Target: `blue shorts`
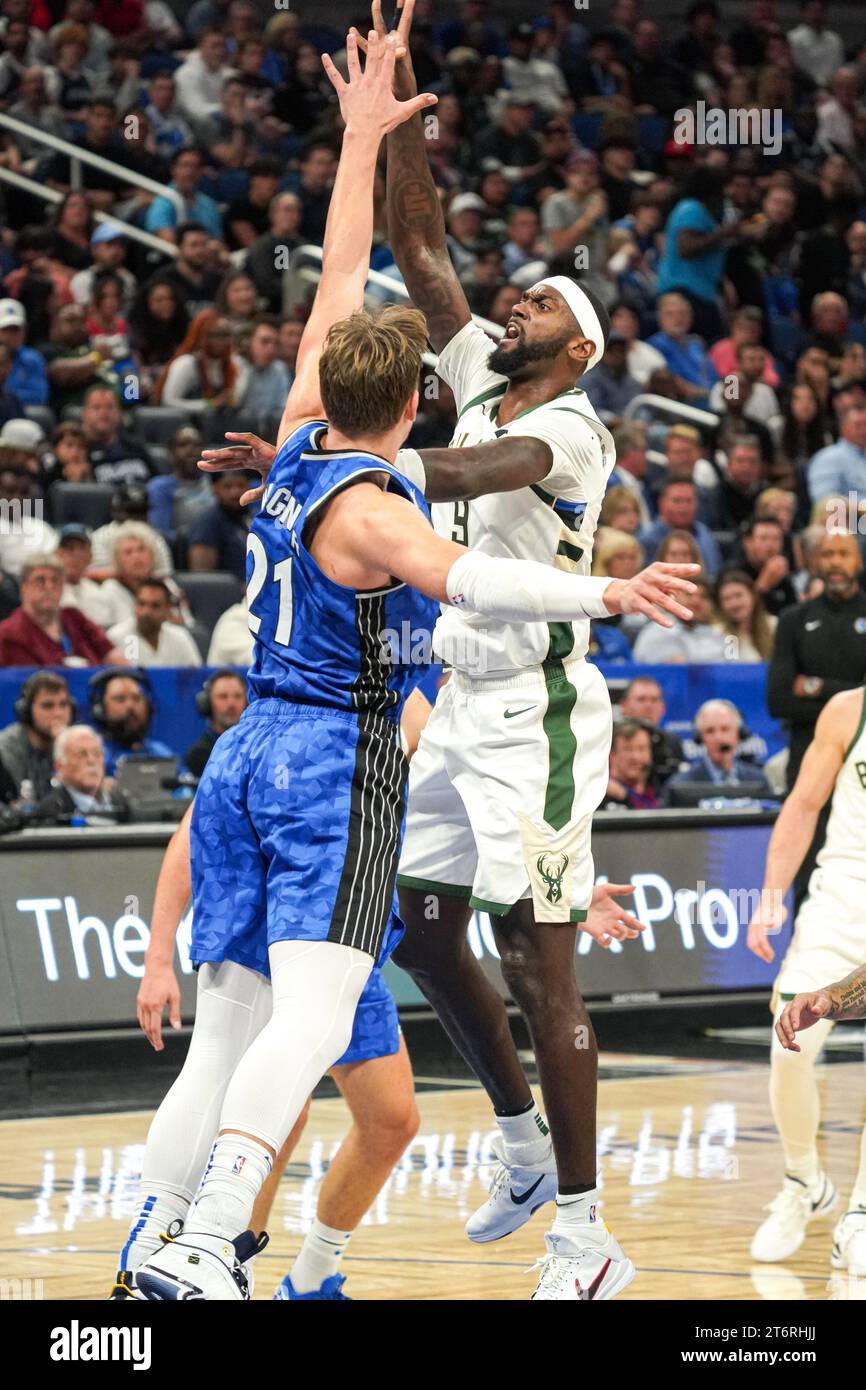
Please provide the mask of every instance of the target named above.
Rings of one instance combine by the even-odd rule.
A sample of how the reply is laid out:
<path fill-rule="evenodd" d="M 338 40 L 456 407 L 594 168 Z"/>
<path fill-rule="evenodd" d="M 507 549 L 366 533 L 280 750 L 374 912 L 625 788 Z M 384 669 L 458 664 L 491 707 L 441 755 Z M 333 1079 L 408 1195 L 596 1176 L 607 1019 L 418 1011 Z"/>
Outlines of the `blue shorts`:
<path fill-rule="evenodd" d="M 348 1048 L 334 1065 L 345 1065 L 392 1055 L 400 1049 L 400 1035 L 397 1005 L 380 969 L 374 967 L 359 1001 L 355 1016 L 352 1037 Z"/>
<path fill-rule="evenodd" d="M 395 876 L 405 810 L 406 767 L 396 723 L 381 716 L 297 705 L 277 698 L 253 701 L 237 725 L 222 734 L 212 751 L 195 799 L 191 829 L 193 912 L 191 959 L 195 965 L 228 959 L 268 976 L 268 945 L 279 940 L 328 940 L 364 951 L 382 965 L 403 934 L 396 910 Z"/>

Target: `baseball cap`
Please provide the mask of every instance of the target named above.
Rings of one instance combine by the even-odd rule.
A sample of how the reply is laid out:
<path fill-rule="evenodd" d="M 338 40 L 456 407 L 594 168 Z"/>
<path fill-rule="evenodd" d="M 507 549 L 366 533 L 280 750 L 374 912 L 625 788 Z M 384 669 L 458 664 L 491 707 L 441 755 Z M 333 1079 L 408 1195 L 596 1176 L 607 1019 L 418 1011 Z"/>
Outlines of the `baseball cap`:
<path fill-rule="evenodd" d="M 468 211 L 486 212 L 486 203 L 475 193 L 462 193 L 455 198 L 448 209 L 449 216 Z"/>
<path fill-rule="evenodd" d="M 46 436 L 37 422 L 23 418 L 16 418 L 7 421 L 0 431 L 0 447 L 23 450 L 36 450 Z"/>
<path fill-rule="evenodd" d="M 27 320 L 26 311 L 19 301 L 10 298 L 0 299 L 0 328 L 26 328 Z"/>
<path fill-rule="evenodd" d="M 91 245 L 99 244 L 121 239 L 125 236 L 125 232 L 118 224 L 110 222 L 102 222 L 94 231 L 91 237 Z"/>
<path fill-rule="evenodd" d="M 80 540 L 90 542 L 91 530 L 85 525 L 78 523 L 68 523 L 59 528 L 58 535 L 58 545 L 61 546 L 70 541 Z"/>

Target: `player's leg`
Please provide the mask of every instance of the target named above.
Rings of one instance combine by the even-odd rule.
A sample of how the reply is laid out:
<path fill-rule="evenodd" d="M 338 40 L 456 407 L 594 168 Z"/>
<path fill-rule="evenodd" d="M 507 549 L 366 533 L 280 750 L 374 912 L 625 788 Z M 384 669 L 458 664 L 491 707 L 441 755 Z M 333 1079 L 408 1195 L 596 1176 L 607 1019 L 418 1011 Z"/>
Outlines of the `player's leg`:
<path fill-rule="evenodd" d="M 270 1215 L 276 1195 L 286 1167 L 305 1129 L 309 1116 L 312 1097 L 309 1096 L 288 1137 L 277 1155 L 270 1173 L 261 1188 L 254 1204 L 249 1227 L 255 1235 L 259 1235 L 267 1230 Z"/>
<path fill-rule="evenodd" d="M 837 1224 L 834 1234 L 834 1243 L 831 1260 L 834 1267 L 848 1270 L 849 1274 L 859 1279 L 866 1279 L 866 1126 L 863 1127 L 860 1143 L 859 1167 L 844 1215 Z"/>

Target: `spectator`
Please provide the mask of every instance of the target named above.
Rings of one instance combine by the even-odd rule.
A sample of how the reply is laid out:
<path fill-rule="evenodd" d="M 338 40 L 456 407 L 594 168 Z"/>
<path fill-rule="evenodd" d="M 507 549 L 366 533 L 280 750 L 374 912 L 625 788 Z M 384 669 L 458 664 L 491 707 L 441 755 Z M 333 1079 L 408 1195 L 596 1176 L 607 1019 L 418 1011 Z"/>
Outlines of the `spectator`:
<path fill-rule="evenodd" d="M 300 180 L 297 191 L 302 207 L 300 234 L 302 241 L 323 245 L 326 220 L 337 163 L 335 153 L 329 144 L 319 141 L 309 144 L 299 163 Z"/>
<path fill-rule="evenodd" d="M 276 438 L 291 386 L 291 379 L 288 368 L 279 358 L 279 327 L 277 319 L 269 317 L 261 317 L 254 321 L 246 355 L 250 370 L 246 390 L 239 404 L 239 408 L 249 429 L 266 439 Z"/>
<path fill-rule="evenodd" d="M 627 490 L 635 500 L 640 514 L 640 530 L 647 529 L 651 522 L 650 495 L 645 482 L 647 471 L 646 426 L 637 420 L 614 428 L 613 435 L 616 463 L 608 479 L 608 490 L 617 487 Z"/>
<path fill-rule="evenodd" d="M 62 113 L 48 93 L 45 71 L 39 66 L 29 66 L 22 75 L 16 102 L 7 110 L 10 116 L 32 127 L 38 132 L 63 138 L 66 131 L 66 124 Z M 33 137 L 16 133 L 15 143 L 23 163 L 23 171 L 32 175 L 38 163 L 45 155 L 45 146 L 38 139 L 35 133 Z"/>
<path fill-rule="evenodd" d="M 732 555 L 731 562 L 736 568 L 744 570 L 756 584 L 756 590 L 770 614 L 777 616 L 786 608 L 798 601 L 791 577 L 789 561 L 784 553 L 785 533 L 781 523 L 773 517 L 754 517 L 748 522 Z"/>
<path fill-rule="evenodd" d="M 460 193 L 449 206 L 446 217 L 448 229 L 447 242 L 448 251 L 457 274 L 462 278 L 472 267 L 482 248 L 483 219 L 487 207 L 478 195 L 471 193 Z"/>
<path fill-rule="evenodd" d="M 232 669 L 224 668 L 214 672 L 206 681 L 202 690 L 196 698 L 197 706 L 207 720 L 206 728 L 197 740 L 187 749 L 183 762 L 188 771 L 200 780 L 215 743 L 221 734 L 238 723 L 247 705 L 247 691 L 245 679 Z"/>
<path fill-rule="evenodd" d="M 182 410 L 200 423 L 206 440 L 221 439 L 226 426 L 226 414 L 236 407 L 246 392 L 250 374 L 249 367 L 231 351 L 231 325 L 214 310 L 207 310 L 197 316 L 178 352 L 163 372 L 154 389 L 153 398 L 156 403 Z"/>
<path fill-rule="evenodd" d="M 199 186 L 202 175 L 202 158 L 196 149 L 181 149 L 172 160 L 170 189 L 182 198 L 182 208 L 179 212 L 174 202 L 167 197 L 158 197 L 149 205 L 145 219 L 145 227 L 148 232 L 176 245 L 180 226 L 192 222 L 201 224 L 208 235 L 219 240 L 222 236 L 222 220 L 217 203 L 208 195 L 202 192 Z"/>
<path fill-rule="evenodd" d="M 0 504 L 7 519 L 6 524 L 0 528 L 0 568 L 7 575 L 18 578 L 25 564 L 32 555 L 53 551 L 57 542 L 57 535 L 49 523 L 43 519 L 41 499 L 34 497 L 33 477 L 24 470 L 0 464 Z"/>
<path fill-rule="evenodd" d="M 793 488 L 802 496 L 805 492 L 806 469 L 811 458 L 830 443 L 830 437 L 820 400 L 813 386 L 805 380 L 792 385 L 787 406 L 783 413 L 783 426 L 772 476 L 781 486 Z"/>
<path fill-rule="evenodd" d="M 265 156 L 254 161 L 249 168 L 250 184 L 248 194 L 231 202 L 225 214 L 226 240 L 230 250 L 252 249 L 258 238 L 268 233 L 270 225 L 270 209 L 277 195 L 282 172 L 280 160 Z"/>
<path fill-rule="evenodd" d="M 739 310 L 731 318 L 731 336 L 720 340 L 711 347 L 708 354 L 719 377 L 723 378 L 734 375 L 738 367 L 738 352 L 741 347 L 759 345 L 763 319 L 761 310 L 753 306 L 748 306 Z M 765 352 L 760 381 L 774 389 L 779 385 L 779 375 L 769 354 Z"/>
<path fill-rule="evenodd" d="M 90 681 L 91 719 L 103 735 L 107 776 L 115 776 L 119 758 L 174 757 L 173 751 L 165 744 L 149 735 L 154 707 L 150 683 L 144 671 L 118 669 L 104 672 Z"/>
<path fill-rule="evenodd" d="M 690 333 L 693 317 L 690 298 L 679 292 L 668 292 L 660 295 L 657 306 L 659 329 L 647 342 L 658 350 L 676 379 L 682 398 L 693 402 L 704 403 L 718 378 L 701 339 Z"/>
<path fill-rule="evenodd" d="M 25 562 L 21 572 L 20 585 L 21 605 L 14 613 L 0 624 L 0 666 L 79 666 L 101 664 L 107 660 L 125 665 L 123 655 L 114 648 L 104 631 L 75 608 L 61 606 L 65 575 L 60 561 L 56 556 L 35 554 Z"/>
<path fill-rule="evenodd" d="M 68 726 L 59 733 L 53 744 L 53 784 L 47 794 L 38 800 L 33 809 L 33 820 L 43 824 L 69 825 L 73 819 L 85 818 L 88 824 L 100 825 L 121 822 L 128 818 L 128 806 L 118 790 L 105 781 L 105 753 L 101 737 L 87 724 Z"/>
<path fill-rule="evenodd" d="M 736 755 L 742 737 L 743 721 L 738 708 L 726 699 L 711 699 L 702 704 L 695 717 L 695 739 L 703 748 L 702 754 L 689 768 L 675 775 L 665 787 L 666 796 L 672 787 L 696 784 L 711 783 L 728 788 L 742 784 L 761 784 L 760 796 L 771 798 L 772 792 L 760 768 Z"/>
<path fill-rule="evenodd" d="M 168 283 L 173 286 L 181 304 L 185 306 L 189 321 L 204 310 L 212 307 L 219 287 L 221 277 L 209 268 L 208 231 L 200 222 L 187 222 L 177 228 L 178 255 L 170 267 L 157 273 L 145 288 L 158 283 Z"/>
<path fill-rule="evenodd" d="M 132 367 L 127 324 L 120 312 L 123 299 L 123 283 L 112 271 L 99 272 L 94 282 L 94 292 L 89 308 L 87 328 L 93 351 L 99 355 L 102 364 L 113 374 Z"/>
<path fill-rule="evenodd" d="M 123 287 L 123 305 L 128 308 L 138 287 L 134 274 L 123 264 L 127 251 L 128 243 L 122 227 L 116 223 L 102 222 L 92 233 L 90 245 L 92 263 L 84 270 L 78 271 L 70 281 L 70 288 L 76 303 L 86 307 L 92 300 L 97 275 L 108 270 L 119 278 Z"/>
<path fill-rule="evenodd" d="M 23 307 L 17 300 L 0 298 L 0 342 L 8 347 L 12 356 L 12 364 L 5 381 L 6 390 L 16 396 L 25 405 L 44 405 L 48 403 L 49 389 L 44 359 L 38 351 L 24 344 L 27 326 L 27 316 Z"/>
<path fill-rule="evenodd" d="M 838 442 L 821 449 L 816 453 L 807 466 L 807 482 L 809 494 L 814 503 L 830 496 L 848 496 L 850 492 L 859 495 L 866 493 L 866 407 L 852 405 L 845 411 L 841 421 L 841 437 Z"/>
<path fill-rule="evenodd" d="M 508 239 L 502 247 L 502 271 L 506 278 L 525 265 L 542 257 L 543 248 L 539 238 L 539 222 L 538 215 L 532 207 L 516 207 L 511 212 L 507 223 Z"/>
<path fill-rule="evenodd" d="M 103 594 L 103 586 L 86 577 L 92 561 L 92 547 L 88 528 L 78 523 L 67 523 L 59 529 L 56 555 L 63 567 L 64 583 L 61 599 L 61 607 L 75 607 L 100 628 L 106 630 L 112 620 L 111 606 Z"/>
<path fill-rule="evenodd" d="M 23 417 L 25 413 L 24 404 L 16 393 L 8 388 L 7 384 L 14 364 L 14 355 L 11 346 L 6 341 L 0 341 L 0 426 L 5 425 L 6 421 Z"/>
<path fill-rule="evenodd" d="M 608 789 L 600 810 L 656 810 L 660 804 L 650 777 L 653 759 L 650 733 L 641 723 L 630 719 L 622 719 L 614 724 L 611 746 Z"/>
<path fill-rule="evenodd" d="M 182 667 L 201 666 L 201 655 L 191 634 L 183 626 L 171 621 L 172 592 L 164 580 L 145 577 L 138 582 L 133 598 L 134 608 L 132 616 L 119 620 L 109 630 L 109 637 L 133 664 L 143 667 Z M 118 545 L 119 550 L 130 542 L 124 542 Z"/>
<path fill-rule="evenodd" d="M 157 151 L 170 161 L 178 151 L 194 144 L 193 130 L 177 103 L 177 89 L 173 74 L 162 71 L 154 74 L 148 85 L 148 99 L 145 109 L 154 137 Z"/>
<path fill-rule="evenodd" d="M 614 715 L 640 723 L 649 732 L 652 751 L 652 762 L 649 779 L 656 791 L 679 769 L 684 759 L 682 744 L 676 735 L 662 728 L 666 712 L 664 695 L 661 685 L 651 676 L 638 676 L 629 682 L 618 705 L 614 707 Z"/>
<path fill-rule="evenodd" d="M 689 327 L 693 323 L 697 333 L 711 343 L 724 336 L 724 326 L 717 302 L 724 272 L 727 246 L 749 230 L 744 222 L 722 222 L 724 174 L 718 167 L 702 165 L 695 168 L 684 190 L 684 197 L 677 202 L 665 226 L 665 251 L 659 267 L 658 290 L 663 297 L 674 290 L 686 299 L 692 311 Z"/>
<path fill-rule="evenodd" d="M 136 592 L 143 579 L 154 577 L 157 555 L 152 541 L 151 528 L 135 521 L 127 521 L 116 531 L 113 548 L 113 572 L 100 586 L 103 600 L 109 611 L 109 627 L 134 616 Z"/>
<path fill-rule="evenodd" d="M 28 676 L 22 685 L 15 706 L 16 721 L 0 731 L 0 765 L 14 784 L 16 797 L 21 795 L 23 788 L 29 792 L 27 798 L 31 803 L 46 795 L 50 789 L 53 767 L 52 748 L 54 740 L 63 729 L 69 726 L 74 715 L 74 708 L 66 678 L 52 671 L 38 671 Z"/>
<path fill-rule="evenodd" d="M 664 440 L 665 465 L 654 461 L 646 470 L 646 485 L 650 496 L 656 499 L 666 482 L 676 479 L 693 481 L 697 489 L 699 519 L 708 526 L 715 526 L 717 509 L 716 492 L 719 481 L 718 470 L 703 456 L 703 441 L 699 431 L 694 426 L 679 424 L 669 429 Z"/>
<path fill-rule="evenodd" d="M 731 646 L 733 658 L 740 662 L 751 663 L 769 661 L 772 652 L 777 619 L 767 613 L 752 577 L 743 570 L 729 569 L 720 576 L 716 592 L 716 607 L 719 614 L 718 628 L 727 637 L 733 639 Z"/>
<path fill-rule="evenodd" d="M 256 139 L 256 126 L 250 115 L 248 103 L 249 88 L 242 78 L 234 73 L 225 80 L 220 97 L 220 108 L 198 122 L 199 140 L 202 148 L 208 152 L 208 161 L 216 170 L 245 168 L 252 156 Z"/>
<path fill-rule="evenodd" d="M 724 638 L 714 625 L 716 618 L 712 603 L 710 582 L 702 576 L 693 576 L 692 582 L 696 585 L 696 592 L 689 596 L 688 606 L 694 617 L 689 622 L 674 618 L 672 628 L 666 629 L 649 622 L 637 637 L 634 649 L 634 661 L 643 664 L 685 664 L 720 663 L 726 660 L 727 655 Z"/>
<path fill-rule="evenodd" d="M 842 66 L 835 72 L 829 84 L 832 96 L 817 107 L 818 126 L 817 137 L 819 145 L 829 153 L 841 152 L 853 157 L 857 150 L 857 134 L 855 122 L 858 115 L 859 87 L 859 77 L 855 68 Z"/>
<path fill-rule="evenodd" d="M 53 66 L 51 70 L 53 94 L 58 106 L 66 119 L 77 119 L 89 105 L 93 97 L 93 84 L 84 67 L 88 46 L 88 36 L 85 28 L 77 24 L 64 24 L 56 27 L 52 44 Z"/>
<path fill-rule="evenodd" d="M 161 372 L 179 348 L 189 329 L 189 314 L 173 280 L 164 277 L 154 279 L 140 287 L 133 302 L 129 317 L 130 342 L 138 368 L 142 399 L 148 399 Z"/>
<path fill-rule="evenodd" d="M 645 550 L 648 562 L 653 560 L 662 541 L 672 529 L 683 530 L 691 534 L 699 547 L 704 567 L 711 576 L 717 574 L 721 566 L 721 555 L 718 544 L 709 528 L 698 519 L 698 490 L 694 482 L 688 479 L 671 478 L 663 485 L 658 498 L 658 519 L 639 536 Z"/>
<path fill-rule="evenodd" d="M 203 446 L 203 436 L 193 425 L 182 426 L 170 444 L 172 473 L 160 475 L 152 479 L 148 485 L 149 510 L 148 519 L 152 527 L 170 536 L 187 529 L 202 512 L 212 505 L 213 497 L 210 479 L 196 468 Z"/>
<path fill-rule="evenodd" d="M 602 421 L 610 427 L 614 427 L 620 423 L 628 404 L 640 394 L 642 389 L 639 383 L 629 375 L 627 365 L 628 345 L 623 333 L 612 330 L 609 336 L 604 356 L 587 380 L 585 389 L 591 403 Z"/>
<path fill-rule="evenodd" d="M 549 256 L 574 252 L 574 247 L 581 247 L 585 253 L 584 270 L 587 266 L 598 272 L 606 262 L 606 249 L 608 230 L 608 204 L 606 196 L 600 187 L 598 160 L 592 151 L 577 151 L 569 160 L 566 172 L 566 189 L 547 198 L 542 206 L 541 221 Z"/>
<path fill-rule="evenodd" d="M 828 354 L 831 370 L 835 370 L 842 356 L 848 328 L 848 305 L 840 294 L 829 291 L 815 295 L 811 307 L 811 321 L 812 331 L 805 341 L 807 345 L 822 349 Z"/>
<path fill-rule="evenodd" d="M 623 335 L 627 345 L 627 372 L 645 390 L 653 371 L 666 367 L 666 361 L 661 352 L 647 342 L 640 341 L 639 336 L 640 319 L 636 310 L 624 301 L 619 301 L 611 306 L 610 313 L 612 330 Z"/>
<path fill-rule="evenodd" d="M 849 387 L 862 387 L 866 381 L 866 348 L 861 342 L 852 339 L 844 342 L 842 346 L 842 353 L 836 374 L 832 379 L 832 389 L 837 393 Z"/>
<path fill-rule="evenodd" d="M 219 316 L 227 320 L 231 329 L 233 347 L 239 350 L 242 342 L 252 329 L 254 319 L 258 311 L 258 297 L 254 281 L 247 273 L 239 269 L 232 269 L 223 277 L 218 290 L 214 307 Z"/>
<path fill-rule="evenodd" d="M 593 548 L 592 574 L 596 576 L 631 580 L 643 566 L 643 550 L 633 533 L 623 529 L 617 529 L 614 524 L 601 524 L 597 531 Z M 616 616 L 600 622 L 603 629 L 616 629 L 631 644 L 648 619 L 641 613 Z M 626 494 L 625 501 L 628 506 L 633 506 L 633 500 Z M 599 623 L 595 623 L 594 631 L 597 638 L 599 630 Z M 619 518 L 621 524 L 623 519 L 621 512 Z"/>
<path fill-rule="evenodd" d="M 187 119 L 194 125 L 209 116 L 219 112 L 222 89 L 234 70 L 226 63 L 227 53 L 225 36 L 220 28 L 204 28 L 198 38 L 197 47 L 177 70 L 174 76 L 178 105 Z"/>
<path fill-rule="evenodd" d="M 50 390 L 49 401 L 56 416 L 69 406 L 82 406 L 88 388 L 99 381 L 114 392 L 114 383 L 107 378 L 100 353 L 94 350 L 90 344 L 84 308 L 77 304 L 61 307 L 54 316 L 51 327 L 50 341 L 41 348 Z"/>
<path fill-rule="evenodd" d="M 751 518 L 762 483 L 763 466 L 758 440 L 744 436 L 731 446 L 723 474 L 714 495 L 716 529 L 735 531 Z"/>
<path fill-rule="evenodd" d="M 299 198 L 292 192 L 280 192 L 272 199 L 268 211 L 269 229 L 254 240 L 244 262 L 247 273 L 252 279 L 259 295 L 267 300 L 269 312 L 280 313 L 283 307 L 285 272 L 288 267 L 288 256 L 302 244 L 298 233 L 301 217 L 301 204 Z"/>
<path fill-rule="evenodd" d="M 823 87 L 844 62 L 844 47 L 840 36 L 826 27 L 827 8 L 825 0 L 800 0 L 801 23 L 789 33 L 789 42 L 793 58 L 798 68 L 810 75 L 816 85 Z"/>
<path fill-rule="evenodd" d="M 245 603 L 241 602 L 229 607 L 218 619 L 213 632 L 207 658 L 207 665 L 212 666 L 230 665 L 246 667 L 251 664 L 253 656 L 253 637 L 249 625 L 249 614 Z"/>
<path fill-rule="evenodd" d="M 641 510 L 634 495 L 627 487 L 609 485 L 600 512 L 599 523 L 602 528 L 612 528 L 636 538 L 641 525 Z M 594 545 L 593 552 L 594 558 L 598 545 Z"/>
<path fill-rule="evenodd" d="M 320 126 L 327 111 L 335 102 L 335 93 L 323 70 L 319 51 L 313 43 L 302 41 L 297 48 L 288 81 L 277 89 L 274 107 L 275 116 L 292 127 L 298 134 L 305 135 Z"/>
<path fill-rule="evenodd" d="M 241 582 L 245 581 L 247 541 L 251 519 L 250 512 L 240 506 L 240 498 L 249 486 L 244 474 L 227 473 L 213 476 L 214 505 L 198 517 L 189 531 L 188 568 L 193 572 L 225 571 L 234 574 Z"/>
<path fill-rule="evenodd" d="M 75 142 L 80 149 L 116 164 L 125 165 L 128 161 L 125 143 L 117 127 L 117 116 L 112 98 L 87 95 L 84 103 L 84 136 Z M 82 163 L 80 169 L 84 200 L 89 208 L 108 212 L 117 199 L 126 192 L 128 185 L 123 176 L 104 171 L 98 166 Z M 73 181 L 70 156 L 57 152 L 50 161 L 45 172 L 45 180 L 48 186 L 66 195 L 73 193 Z M 77 259 L 66 262 L 74 269 L 86 269 L 90 262 L 89 239 L 93 229 L 91 223 L 84 229 L 78 224 Z M 60 206 L 61 218 L 57 229 L 69 240 L 71 249 L 76 250 L 76 239 L 64 230 L 63 215 L 66 209 L 63 202 Z M 63 108 L 62 94 L 57 103 Z M 69 223 L 70 231 L 76 225 Z M 84 234 L 84 243 L 79 239 Z"/>
<path fill-rule="evenodd" d="M 121 409 L 114 389 L 107 385 L 97 384 L 88 388 L 85 394 L 81 420 L 87 443 L 89 459 L 95 481 L 113 485 L 138 482 L 144 485 L 156 471 L 144 444 L 132 434 L 124 430 Z"/>

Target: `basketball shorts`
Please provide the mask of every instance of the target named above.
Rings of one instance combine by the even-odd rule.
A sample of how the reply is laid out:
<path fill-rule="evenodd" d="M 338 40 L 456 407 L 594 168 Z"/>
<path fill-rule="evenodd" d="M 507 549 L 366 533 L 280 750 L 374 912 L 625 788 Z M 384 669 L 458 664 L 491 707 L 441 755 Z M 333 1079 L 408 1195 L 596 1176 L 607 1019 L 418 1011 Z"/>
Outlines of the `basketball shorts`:
<path fill-rule="evenodd" d="M 803 902 L 797 915 L 793 936 L 774 985 L 774 997 L 789 996 L 822 988 L 843 978 L 866 963 L 866 884 L 819 865 L 812 873 L 807 897 Z"/>
<path fill-rule="evenodd" d="M 334 1066 L 347 1065 L 393 1055 L 400 1049 L 400 1032 L 397 1005 L 380 969 L 374 968 L 369 977 L 357 1006 L 350 1045 Z"/>
<path fill-rule="evenodd" d="M 403 929 L 396 912 L 394 883 L 404 811 L 406 766 L 396 723 L 381 717 L 292 704 L 278 698 L 251 703 L 236 726 L 222 734 L 214 747 L 195 798 L 191 829 L 193 912 L 191 959 L 195 965 L 228 959 L 268 976 L 268 945 L 279 940 L 327 940 L 360 949 L 382 964 L 399 940 Z"/>
<path fill-rule="evenodd" d="M 397 880 L 401 885 L 427 893 L 468 897 L 472 908 L 502 916 L 520 899 L 531 895 L 537 921 L 584 921 L 595 882 L 590 840 L 592 817 L 607 789 L 612 720 L 607 684 L 596 667 L 580 659 L 538 667 L 510 678 L 471 679 L 454 672 L 440 693 L 410 767 L 407 824 Z"/>

